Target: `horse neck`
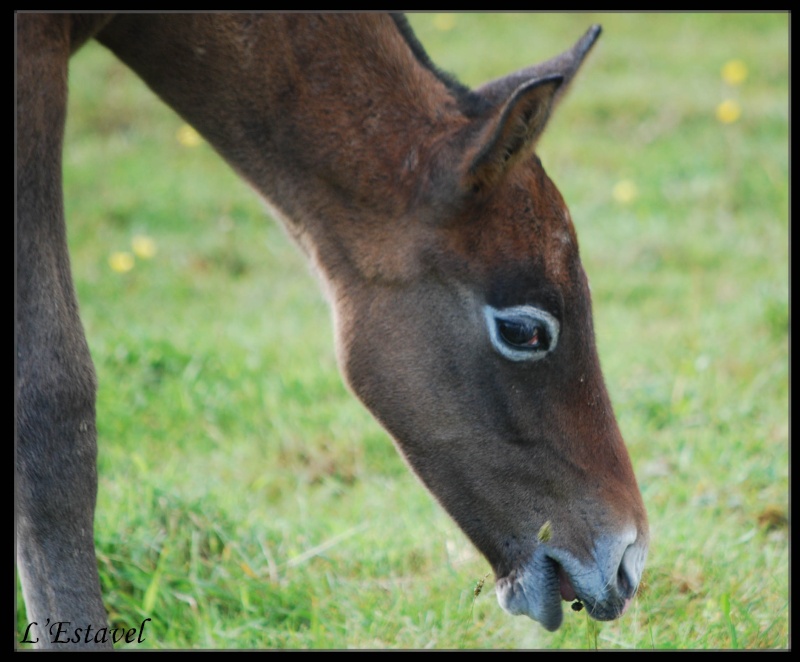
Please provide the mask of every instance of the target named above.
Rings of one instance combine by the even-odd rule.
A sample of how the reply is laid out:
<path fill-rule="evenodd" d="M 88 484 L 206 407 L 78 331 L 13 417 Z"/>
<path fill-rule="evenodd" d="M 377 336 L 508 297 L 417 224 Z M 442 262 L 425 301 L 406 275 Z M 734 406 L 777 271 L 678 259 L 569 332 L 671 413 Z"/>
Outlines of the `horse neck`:
<path fill-rule="evenodd" d="M 417 60 L 390 17 L 372 14 L 146 15 L 120 15 L 96 37 L 138 74 L 160 96 L 203 135 L 232 166 L 281 211 L 294 235 L 320 241 L 343 224 L 398 218 L 415 194 L 420 172 L 440 136 L 460 124 L 456 103 L 442 81 Z"/>

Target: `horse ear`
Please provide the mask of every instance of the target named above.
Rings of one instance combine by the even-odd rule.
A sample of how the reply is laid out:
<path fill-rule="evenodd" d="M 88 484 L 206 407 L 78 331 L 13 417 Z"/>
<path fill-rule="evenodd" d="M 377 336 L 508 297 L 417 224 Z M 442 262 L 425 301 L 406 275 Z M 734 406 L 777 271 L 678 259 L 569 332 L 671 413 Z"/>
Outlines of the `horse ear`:
<path fill-rule="evenodd" d="M 568 88 L 586 57 L 602 32 L 601 26 L 593 24 L 571 49 L 545 62 L 523 69 L 511 74 L 487 83 L 475 90 L 480 95 L 495 105 L 499 105 L 521 85 L 531 80 L 547 78 L 556 75 L 563 77 L 563 82 L 553 102 L 558 102 Z"/>
<path fill-rule="evenodd" d="M 495 109 L 484 123 L 473 146 L 468 152 L 468 162 L 463 183 L 469 188 L 475 190 L 494 184 L 515 162 L 531 153 L 550 116 L 550 112 L 566 91 L 601 32 L 600 25 L 592 25 L 571 49 L 547 61 L 492 81 L 474 91 L 488 101 Z"/>
<path fill-rule="evenodd" d="M 495 108 L 479 132 L 472 149 L 468 150 L 468 163 L 462 183 L 467 187 L 474 190 L 493 185 L 516 161 L 529 155 L 545 127 L 551 111 L 567 89 L 601 32 L 600 26 L 596 25 L 591 27 L 571 49 L 545 62 L 519 71 L 481 86 L 475 92 L 488 101 Z"/>
<path fill-rule="evenodd" d="M 466 168 L 464 185 L 467 189 L 477 190 L 491 186 L 520 159 L 530 155 L 548 120 L 552 106 L 563 80 L 562 76 L 551 76 L 543 79 L 530 81 L 518 87 L 505 104 L 494 113 L 482 128 L 468 153 L 470 165 Z"/>

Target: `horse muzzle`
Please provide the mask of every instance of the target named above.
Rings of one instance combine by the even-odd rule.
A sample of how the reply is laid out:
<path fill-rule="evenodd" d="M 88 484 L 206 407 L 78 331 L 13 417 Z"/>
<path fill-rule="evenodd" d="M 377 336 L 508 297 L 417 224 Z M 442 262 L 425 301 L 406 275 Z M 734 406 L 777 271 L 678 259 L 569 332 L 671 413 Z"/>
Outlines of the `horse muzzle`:
<path fill-rule="evenodd" d="M 512 614 L 525 614 L 550 631 L 558 630 L 563 620 L 562 601 L 580 600 L 592 618 L 603 621 L 616 619 L 628 609 L 640 582 L 647 553 L 646 540 L 638 539 L 635 530 L 631 529 L 621 536 L 603 538 L 595 542 L 593 556 L 587 560 L 581 560 L 567 550 L 543 543 L 538 546 L 528 562 L 497 581 L 496 591 L 500 607 Z"/>

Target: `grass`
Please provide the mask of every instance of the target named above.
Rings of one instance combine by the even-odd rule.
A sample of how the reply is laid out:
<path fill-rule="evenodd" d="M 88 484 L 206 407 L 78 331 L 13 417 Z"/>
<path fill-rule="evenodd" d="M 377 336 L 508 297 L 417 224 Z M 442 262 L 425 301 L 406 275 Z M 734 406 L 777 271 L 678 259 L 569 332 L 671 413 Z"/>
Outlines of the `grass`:
<path fill-rule="evenodd" d="M 439 15 L 413 15 L 413 24 L 434 61 L 472 85 L 559 53 L 595 21 L 603 24 L 605 35 L 540 143 L 539 156 L 571 207 L 593 291 L 597 335 L 604 371 L 651 518 L 652 544 L 644 585 L 629 613 L 618 621 L 600 624 L 567 609 L 563 628 L 553 633 L 499 610 L 490 575 L 477 598 L 474 589 L 490 568 L 406 468 L 387 436 L 345 389 L 337 372 L 326 305 L 302 258 L 255 197 L 204 143 L 176 139 L 183 123 L 101 47 L 90 43 L 74 59 L 64 169 L 73 267 L 85 325 L 99 377 L 100 482 L 96 526 L 100 571 L 111 623 L 131 627 L 150 617 L 145 642 L 124 648 L 787 648 L 790 644 L 788 582 L 788 14 Z M 725 82 L 720 71 L 730 60 L 742 60 L 748 71 L 743 82 Z M 717 119 L 717 109 L 726 99 L 736 102 L 741 113 L 732 123 Z M 131 242 L 144 235 L 157 249 L 149 259 L 135 255 Z M 108 261 L 114 252 L 134 256 L 131 270 L 115 272 Z M 25 610 L 18 590 L 17 632 L 25 631 Z"/>

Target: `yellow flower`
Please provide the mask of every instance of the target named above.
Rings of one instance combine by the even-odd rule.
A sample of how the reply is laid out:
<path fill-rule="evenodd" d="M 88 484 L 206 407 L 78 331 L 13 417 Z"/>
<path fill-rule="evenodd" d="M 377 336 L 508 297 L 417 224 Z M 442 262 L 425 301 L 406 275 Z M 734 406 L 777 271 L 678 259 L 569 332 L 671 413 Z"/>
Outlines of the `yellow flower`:
<path fill-rule="evenodd" d="M 614 187 L 612 193 L 614 199 L 618 202 L 625 204 L 632 202 L 637 195 L 637 189 L 634 183 L 630 180 L 625 179 L 618 182 Z"/>
<path fill-rule="evenodd" d="M 743 61 L 738 59 L 734 59 L 725 63 L 725 64 L 722 68 L 721 73 L 723 80 L 730 85 L 740 85 L 746 78 L 748 73 L 747 68 Z"/>
<path fill-rule="evenodd" d="M 727 99 L 718 105 L 716 111 L 716 116 L 719 121 L 725 124 L 736 122 L 739 118 L 741 114 L 741 109 L 739 104 L 735 100 Z"/>
<path fill-rule="evenodd" d="M 241 568 L 248 577 L 256 579 L 259 577 L 246 562 L 242 561 L 239 564 Z"/>
<path fill-rule="evenodd" d="M 132 250 L 137 257 L 144 259 L 149 259 L 153 257 L 157 251 L 155 242 L 152 238 L 142 235 L 138 235 L 132 238 Z"/>
<path fill-rule="evenodd" d="M 195 129 L 188 125 L 184 124 L 179 129 L 176 134 L 176 138 L 180 144 L 186 147 L 193 147 L 198 145 L 201 143 L 202 139 Z"/>
<path fill-rule="evenodd" d="M 124 273 L 130 271 L 134 265 L 134 257 L 130 252 L 124 251 L 119 251 L 111 254 L 108 260 L 110 266 L 112 270 L 118 273 Z"/>
<path fill-rule="evenodd" d="M 433 20 L 433 24 L 436 29 L 440 31 L 449 31 L 454 27 L 456 18 L 454 14 L 450 13 L 439 13 L 434 16 Z"/>

